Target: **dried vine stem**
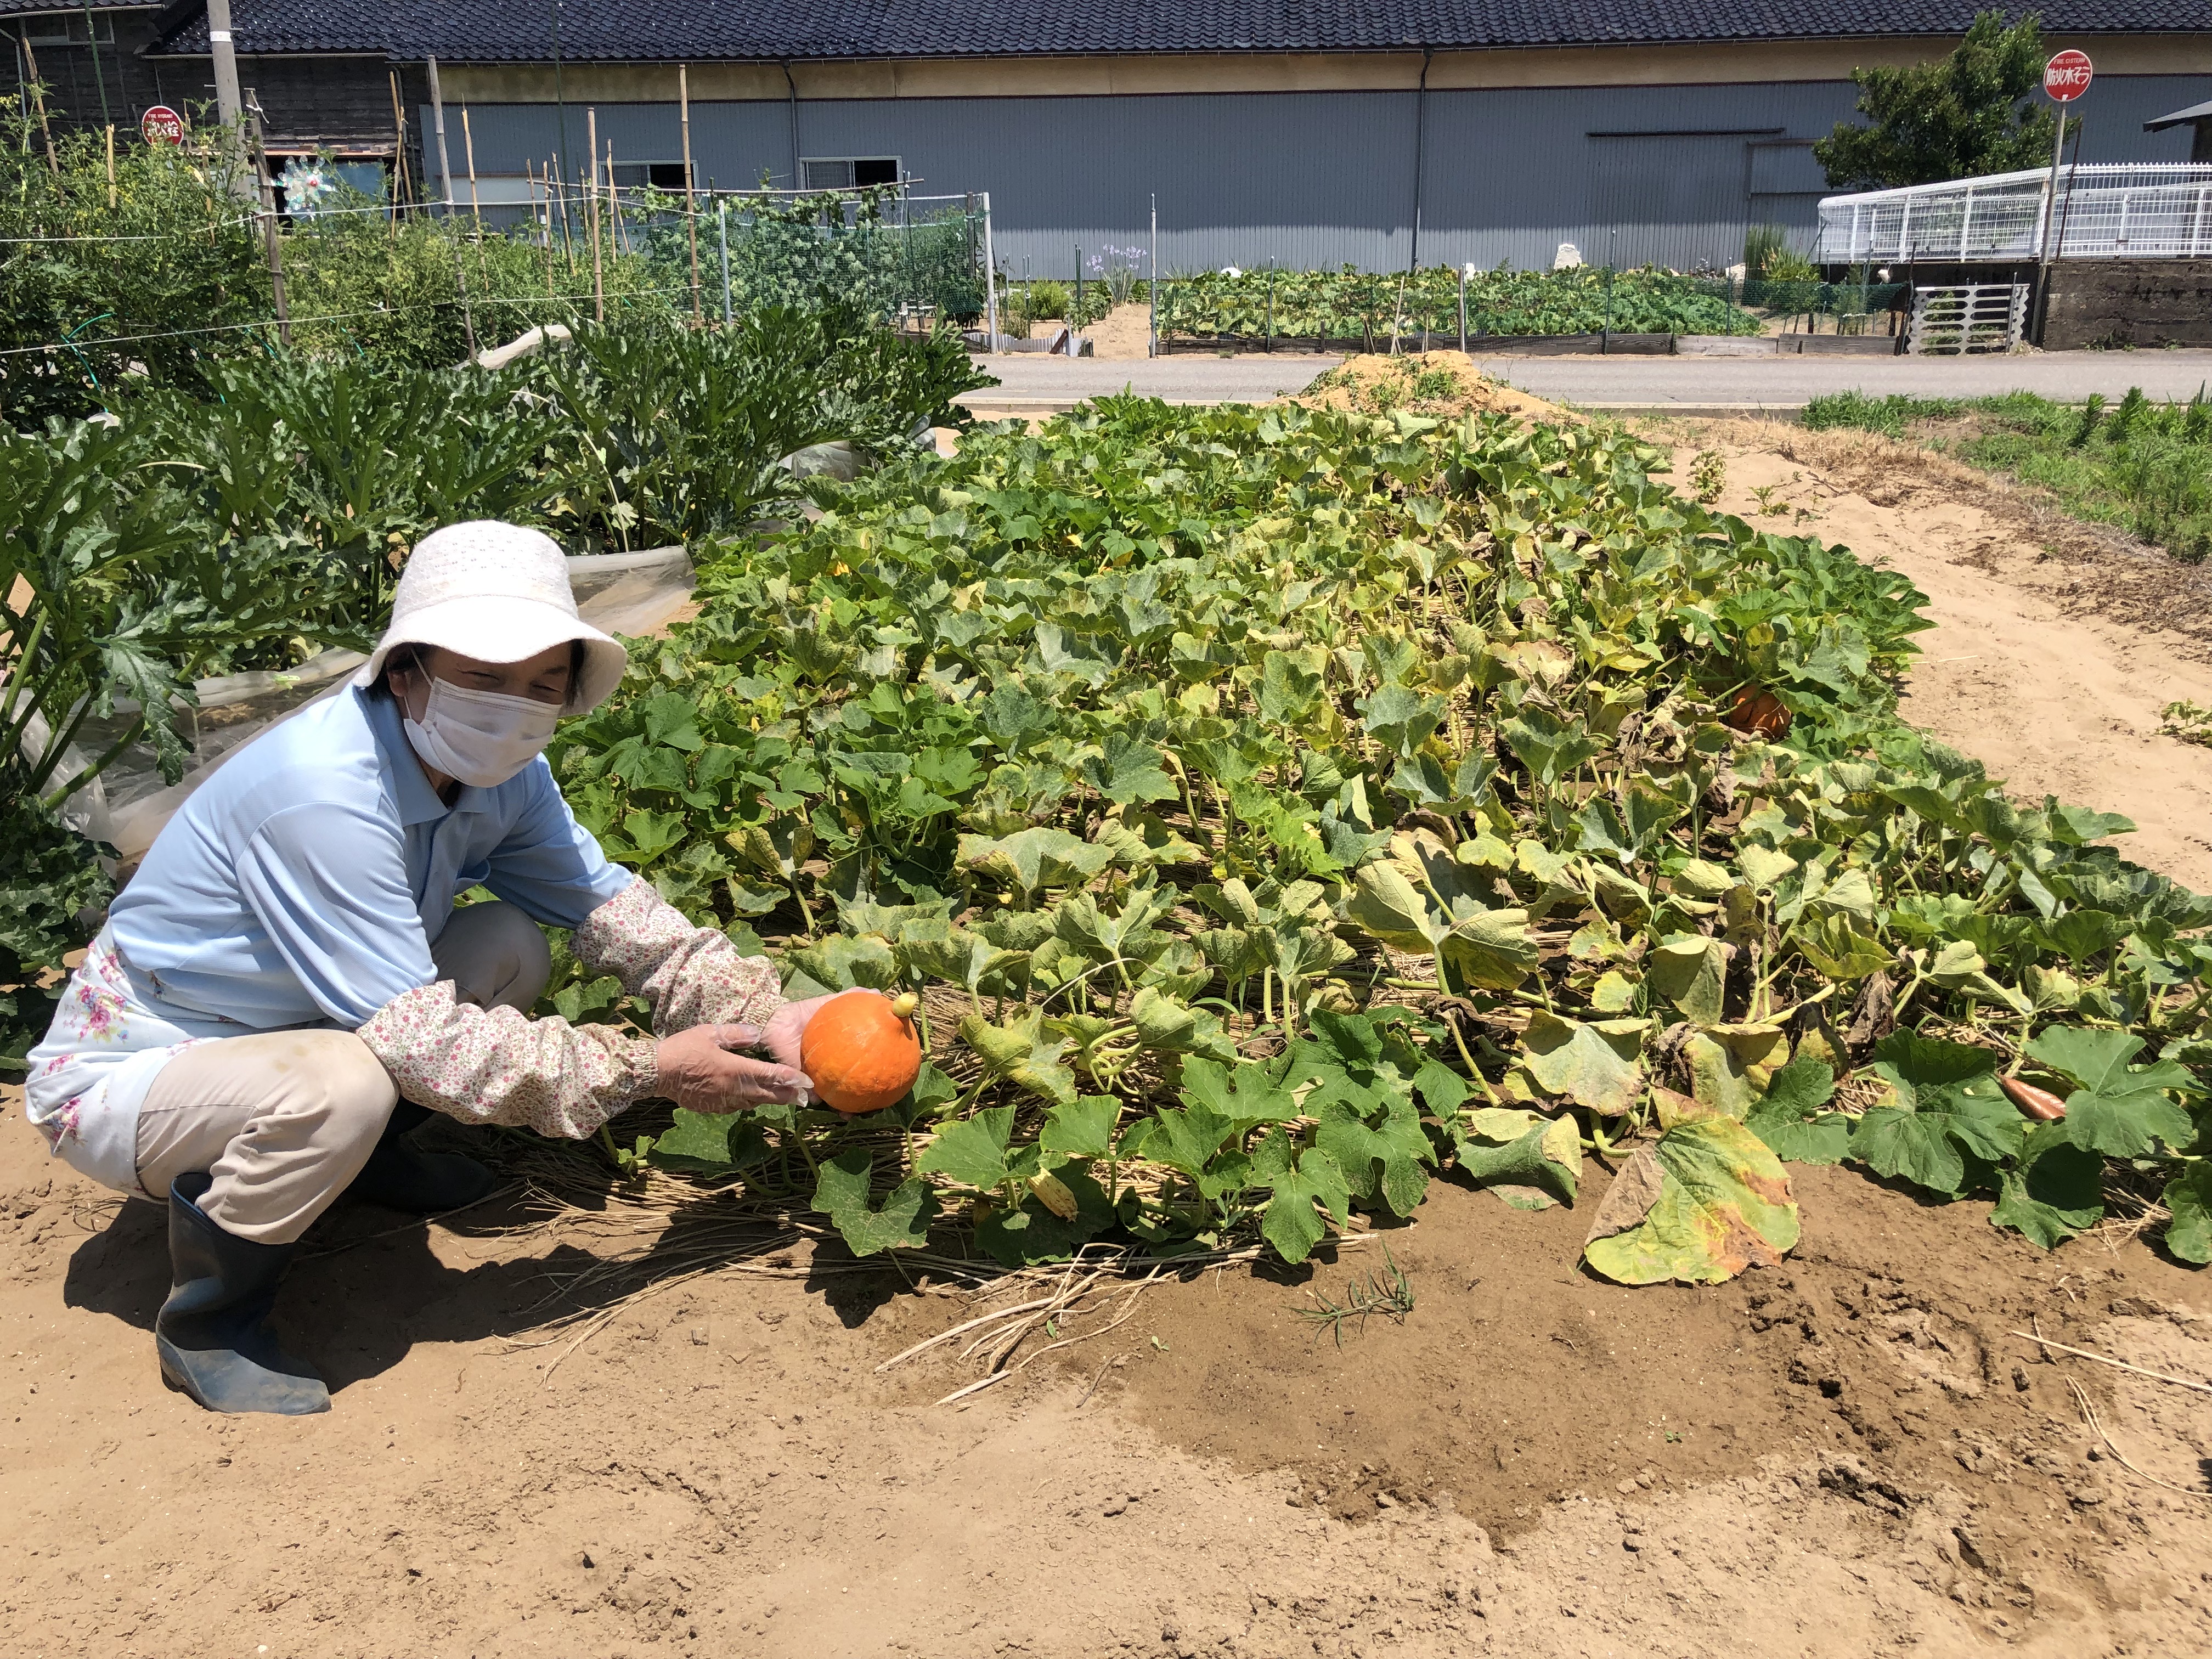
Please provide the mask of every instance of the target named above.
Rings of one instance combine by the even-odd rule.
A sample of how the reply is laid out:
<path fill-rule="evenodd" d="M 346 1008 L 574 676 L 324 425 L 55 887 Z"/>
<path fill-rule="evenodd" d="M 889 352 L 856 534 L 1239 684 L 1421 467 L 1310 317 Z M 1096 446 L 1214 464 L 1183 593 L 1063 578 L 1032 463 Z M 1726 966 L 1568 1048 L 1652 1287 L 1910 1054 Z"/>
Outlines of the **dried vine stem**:
<path fill-rule="evenodd" d="M 2100 1418 L 2082 1386 L 2070 1376 L 2065 1379 L 2075 1399 L 2085 1424 L 2095 1432 L 2112 1455 L 2123 1467 L 2139 1478 L 2163 1489 L 2198 1498 L 2212 1499 L 2212 1490 L 2183 1487 L 2151 1474 L 2134 1464 L 2113 1441 Z"/>
<path fill-rule="evenodd" d="M 2039 1335 L 2014 1331 L 2010 1334 L 2035 1342 L 2046 1349 L 2053 1349 L 2136 1375 L 2212 1395 L 2212 1383 L 2176 1376 L 2142 1367 L 2087 1350 L 2057 1342 Z"/>

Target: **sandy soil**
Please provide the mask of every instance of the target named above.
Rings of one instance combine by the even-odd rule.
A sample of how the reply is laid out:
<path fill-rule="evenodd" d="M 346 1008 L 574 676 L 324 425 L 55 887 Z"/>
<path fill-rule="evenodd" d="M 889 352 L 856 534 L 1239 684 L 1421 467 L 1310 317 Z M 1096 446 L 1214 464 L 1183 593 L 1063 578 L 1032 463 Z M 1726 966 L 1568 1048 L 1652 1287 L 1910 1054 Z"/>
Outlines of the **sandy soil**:
<path fill-rule="evenodd" d="M 1129 304 L 1117 306 L 1083 331 L 1093 343 L 1093 357 L 1128 362 L 1149 357 L 1151 314 L 1149 304 Z"/>
<path fill-rule="evenodd" d="M 1905 717 L 1986 763 L 2019 797 L 2060 799 L 2128 815 L 2138 830 L 2117 841 L 2126 855 L 2200 890 L 2212 890 L 2212 750 L 2163 733 L 2160 711 L 2176 699 L 2212 704 L 2212 586 L 2203 574 L 2117 532 L 2061 518 L 2036 495 L 1914 447 L 1856 432 L 1814 432 L 1777 423 L 1652 422 L 1643 426 L 1675 447 L 1675 477 L 1686 489 L 1695 452 L 1714 447 L 1727 462 L 1721 507 L 1782 531 L 1818 535 L 1904 574 L 1929 597 L 1934 629 L 1917 636 L 1923 653 L 1907 678 Z"/>
<path fill-rule="evenodd" d="M 1363 354 L 1348 357 L 1292 400 L 1304 404 L 1365 413 L 1386 413 L 1401 410 L 1416 415 L 1451 416 L 1498 410 L 1532 421 L 1578 423 L 1583 416 L 1482 374 L 1473 357 L 1455 349 L 1438 349 L 1428 353 Z M 1451 379 L 1449 391 L 1429 390 L 1421 383 L 1440 372 Z"/>
<path fill-rule="evenodd" d="M 1310 1271 L 1217 1270 L 1091 1304 L 1057 1334 L 1082 1338 L 985 1392 L 937 1404 L 982 1374 L 953 1344 L 879 1372 L 902 1350 L 1019 1296 L 979 1304 L 820 1243 L 804 1218 L 746 1224 L 723 1198 L 635 1201 L 593 1173 L 595 1154 L 478 1139 L 484 1155 L 558 1182 L 561 1208 L 509 1198 L 436 1225 L 343 1204 L 313 1231 L 281 1304 L 281 1323 L 333 1384 L 333 1413 L 301 1420 L 212 1418 L 161 1386 L 147 1334 L 167 1279 L 160 1213 L 101 1194 L 46 1158 L 12 1090 L 0 1097 L 0 1654 L 33 1656 L 750 1656 L 1222 1659 L 1296 1655 L 1781 1659 L 2211 1654 L 2212 1395 L 2039 1350 L 2029 1332 L 2185 1378 L 2212 1379 L 2208 1283 L 2118 1231 L 2046 1255 L 1986 1225 L 1986 1205 L 1929 1206 L 1850 1171 L 1797 1169 L 1806 1243 L 1783 1267 L 1707 1290 L 1621 1290 L 1578 1273 L 1576 1250 L 1608 1172 L 1588 1166 L 1583 1207 L 1529 1215 L 1441 1181 L 1413 1224 L 1358 1240 Z M 2186 580 L 1918 457 L 1775 428 L 1671 433 L 1728 455 L 1731 508 L 1790 503 L 1780 516 L 1895 564 L 1930 593 L 1938 620 L 1907 711 L 2014 781 L 2136 816 L 2133 855 L 2200 885 L 2212 881 L 2201 810 L 2212 757 L 2157 736 L 2154 702 L 2212 693 Z M 1385 1248 L 1414 1288 L 1413 1312 L 1330 1339 L 1298 1314 L 1382 1263 Z M 548 1337 L 546 1318 L 580 1307 L 607 1316 Z"/>
<path fill-rule="evenodd" d="M 357 1205 L 325 1217 L 288 1288 L 283 1322 L 337 1390 L 327 1418 L 212 1418 L 160 1386 L 146 1330 L 167 1279 L 157 1214 L 101 1199 L 45 1159 L 12 1106 L 0 1122 L 0 1222 L 9 1245 L 0 1298 L 0 1497 L 9 1513 L 0 1650 L 16 1655 L 536 1656 L 1799 1656 L 2212 1652 L 2199 1576 L 2211 1534 L 2197 1454 L 2212 1431 L 2212 1399 L 2077 1360 L 2050 1364 L 2010 1331 L 2029 1329 L 2181 1375 L 2212 1376 L 2202 1283 L 2131 1243 L 2039 1256 L 1964 1205 L 1933 1210 L 1849 1173 L 1801 1170 L 1808 1243 L 1785 1269 L 1709 1291 L 1620 1291 L 1573 1271 L 1580 1216 L 1528 1216 L 1447 1185 L 1387 1243 L 1416 1288 L 1414 1313 L 1329 1344 L 1295 1310 L 1377 1255 L 1370 1242 L 1314 1276 L 1212 1273 L 1148 1291 L 1131 1322 L 965 1402 L 928 1404 L 977 1374 L 945 1350 L 880 1376 L 875 1365 L 971 1310 L 805 1241 L 764 1232 L 737 1267 L 629 1304 L 581 1345 L 523 1346 L 554 1282 L 627 1244 L 665 1264 L 712 1224 L 713 1200 L 676 1219 L 611 1205 L 550 1235 L 496 1207 L 470 1224 L 425 1227 Z M 2086 1430 L 2069 1378 L 2083 1387 L 2135 1475 Z"/>

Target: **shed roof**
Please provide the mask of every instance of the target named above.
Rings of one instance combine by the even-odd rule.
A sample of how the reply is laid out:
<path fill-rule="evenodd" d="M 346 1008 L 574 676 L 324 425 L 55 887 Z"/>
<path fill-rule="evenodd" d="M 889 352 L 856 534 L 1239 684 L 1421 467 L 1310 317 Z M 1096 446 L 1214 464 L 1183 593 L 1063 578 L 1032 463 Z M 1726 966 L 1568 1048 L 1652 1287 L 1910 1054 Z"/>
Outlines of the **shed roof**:
<path fill-rule="evenodd" d="M 2197 122 L 2212 122 L 2212 100 L 2171 113 L 2144 124 L 2145 131 L 2158 131 L 2179 125 Z"/>
<path fill-rule="evenodd" d="M 573 61 L 750 61 L 1255 52 L 1333 52 L 1721 42 L 1781 39 L 1958 36 L 1986 0 L 563 0 L 559 8 L 561 57 Z M 465 0 L 238 0 L 232 15 L 238 51 L 247 53 L 380 52 L 410 62 L 429 55 L 459 62 L 548 62 L 555 6 Z M 2048 0 L 2039 8 L 2046 33 L 2067 35 L 2208 32 L 2203 0 Z M 156 52 L 202 56 L 208 51 L 204 3 L 174 5 Z"/>

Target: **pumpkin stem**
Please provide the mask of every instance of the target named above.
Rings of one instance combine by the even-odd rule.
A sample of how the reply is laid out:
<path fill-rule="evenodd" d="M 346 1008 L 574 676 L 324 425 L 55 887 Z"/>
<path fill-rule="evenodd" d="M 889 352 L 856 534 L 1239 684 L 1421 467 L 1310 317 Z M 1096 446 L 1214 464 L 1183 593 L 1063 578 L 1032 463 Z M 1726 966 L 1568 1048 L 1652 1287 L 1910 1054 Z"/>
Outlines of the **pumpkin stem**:
<path fill-rule="evenodd" d="M 891 1009 L 895 1015 L 901 1018 L 906 1018 L 911 1016 L 920 1006 L 920 998 L 911 991 L 902 993 L 891 1000 Z"/>

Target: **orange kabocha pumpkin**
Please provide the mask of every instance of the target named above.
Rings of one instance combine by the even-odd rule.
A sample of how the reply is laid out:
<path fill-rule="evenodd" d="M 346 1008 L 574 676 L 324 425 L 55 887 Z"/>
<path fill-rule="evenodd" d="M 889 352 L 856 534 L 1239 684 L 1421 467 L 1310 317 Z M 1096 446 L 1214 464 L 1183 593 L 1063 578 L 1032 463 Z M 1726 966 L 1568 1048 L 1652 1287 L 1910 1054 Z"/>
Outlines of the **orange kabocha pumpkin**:
<path fill-rule="evenodd" d="M 873 1112 L 892 1105 L 906 1095 L 918 1077 L 922 1055 L 911 1018 L 919 999 L 909 992 L 893 1000 L 870 989 L 841 994 L 816 1011 L 806 1024 L 802 1040 L 802 1067 L 822 1100 L 841 1112 L 854 1115 Z"/>
<path fill-rule="evenodd" d="M 1771 742 L 1786 736 L 1791 726 L 1791 714 L 1770 690 L 1755 685 L 1746 685 L 1735 690 L 1725 724 Z"/>

